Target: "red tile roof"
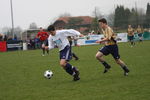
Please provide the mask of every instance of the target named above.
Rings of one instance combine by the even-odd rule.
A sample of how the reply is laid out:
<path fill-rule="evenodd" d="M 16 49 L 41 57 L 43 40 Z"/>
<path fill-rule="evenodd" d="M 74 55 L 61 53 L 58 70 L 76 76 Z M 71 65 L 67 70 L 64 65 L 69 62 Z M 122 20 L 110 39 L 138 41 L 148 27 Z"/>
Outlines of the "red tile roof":
<path fill-rule="evenodd" d="M 92 17 L 88 16 L 79 16 L 75 17 L 62 17 L 56 20 L 57 21 L 61 21 L 59 20 L 66 22 L 64 23 L 68 23 L 69 19 L 72 18 L 81 18 L 83 20 L 81 24 L 91 24 L 93 19 Z"/>

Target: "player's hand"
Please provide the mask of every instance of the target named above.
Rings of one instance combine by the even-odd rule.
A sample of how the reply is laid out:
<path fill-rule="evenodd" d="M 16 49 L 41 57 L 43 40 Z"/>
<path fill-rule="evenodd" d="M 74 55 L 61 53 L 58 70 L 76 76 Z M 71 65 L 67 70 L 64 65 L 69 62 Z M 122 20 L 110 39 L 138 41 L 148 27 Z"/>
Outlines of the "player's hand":
<path fill-rule="evenodd" d="M 96 43 L 101 43 L 101 41 L 96 41 Z"/>
<path fill-rule="evenodd" d="M 119 41 L 123 40 L 120 38 L 115 39 L 118 41 Z"/>
<path fill-rule="evenodd" d="M 82 34 L 80 34 L 79 37 L 84 37 L 84 35 Z"/>
<path fill-rule="evenodd" d="M 45 46 L 45 49 L 48 50 L 49 49 L 48 46 Z"/>
<path fill-rule="evenodd" d="M 100 39 L 103 40 L 105 38 L 103 37 Z"/>

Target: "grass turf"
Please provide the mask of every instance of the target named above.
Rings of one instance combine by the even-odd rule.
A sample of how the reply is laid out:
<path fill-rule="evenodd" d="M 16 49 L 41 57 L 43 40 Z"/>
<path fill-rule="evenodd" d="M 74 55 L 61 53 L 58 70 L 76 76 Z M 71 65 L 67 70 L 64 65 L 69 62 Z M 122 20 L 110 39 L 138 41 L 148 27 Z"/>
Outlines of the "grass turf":
<path fill-rule="evenodd" d="M 136 43 L 135 47 L 131 48 L 128 43 L 119 43 L 121 59 L 129 66 L 130 72 L 128 77 L 123 76 L 123 70 L 115 62 L 111 55 L 105 57 L 106 61 L 112 66 L 111 70 L 107 73 L 103 75 L 103 66 L 95 59 L 95 55 L 98 50 L 102 45 L 83 46 L 79 47 L 73 47 L 73 51 L 79 56 L 80 60 L 77 61 L 73 60 L 70 63 L 73 65 L 78 67 L 80 71 L 81 80 L 76 82 L 72 82 L 72 77 L 65 72 L 59 65 L 58 49 L 53 49 L 55 50 L 50 51 L 50 55 L 45 56 L 41 56 L 41 50 L 20 51 L 0 53 L 0 100 L 150 100 L 150 58 L 150 41 L 145 41 L 142 43 Z M 54 75 L 50 80 L 44 78 L 43 74 L 46 69 L 49 69 L 53 71 Z"/>

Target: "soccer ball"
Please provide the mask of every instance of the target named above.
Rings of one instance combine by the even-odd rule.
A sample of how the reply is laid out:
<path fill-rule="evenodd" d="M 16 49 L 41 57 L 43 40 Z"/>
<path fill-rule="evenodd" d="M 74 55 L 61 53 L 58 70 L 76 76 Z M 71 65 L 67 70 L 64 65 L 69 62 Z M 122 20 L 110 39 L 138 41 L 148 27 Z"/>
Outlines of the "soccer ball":
<path fill-rule="evenodd" d="M 53 77 L 53 72 L 50 70 L 46 70 L 44 73 L 44 77 L 48 79 L 51 79 L 52 75 Z"/>

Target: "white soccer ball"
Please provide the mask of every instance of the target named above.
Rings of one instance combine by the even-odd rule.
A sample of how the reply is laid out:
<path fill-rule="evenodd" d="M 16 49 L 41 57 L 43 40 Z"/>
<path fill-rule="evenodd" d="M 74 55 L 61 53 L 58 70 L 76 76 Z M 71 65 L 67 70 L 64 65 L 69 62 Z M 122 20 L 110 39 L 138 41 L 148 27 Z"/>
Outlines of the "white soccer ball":
<path fill-rule="evenodd" d="M 52 75 L 53 77 L 53 72 L 50 70 L 46 70 L 44 73 L 44 77 L 48 79 L 51 79 Z"/>

